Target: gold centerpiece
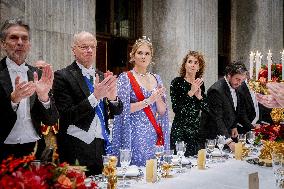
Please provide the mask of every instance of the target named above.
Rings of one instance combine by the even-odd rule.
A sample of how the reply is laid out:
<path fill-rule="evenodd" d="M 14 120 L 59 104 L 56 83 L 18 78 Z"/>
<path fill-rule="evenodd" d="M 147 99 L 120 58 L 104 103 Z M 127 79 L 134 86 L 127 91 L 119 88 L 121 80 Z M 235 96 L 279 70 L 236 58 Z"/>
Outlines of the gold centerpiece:
<path fill-rule="evenodd" d="M 116 156 L 110 156 L 108 160 L 108 163 L 104 165 L 103 173 L 107 178 L 108 182 L 107 187 L 107 189 L 116 189 L 117 185 L 117 168 L 116 170 L 117 161 L 118 161 Z"/>

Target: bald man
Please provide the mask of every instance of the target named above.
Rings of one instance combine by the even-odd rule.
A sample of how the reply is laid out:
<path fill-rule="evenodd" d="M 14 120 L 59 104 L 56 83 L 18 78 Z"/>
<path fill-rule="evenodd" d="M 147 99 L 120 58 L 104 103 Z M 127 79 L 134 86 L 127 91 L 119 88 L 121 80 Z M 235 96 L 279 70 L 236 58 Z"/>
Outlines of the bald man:
<path fill-rule="evenodd" d="M 65 161 L 73 165 L 78 159 L 79 164 L 87 167 L 88 170 L 87 175 L 101 174 L 103 165 L 102 162 L 102 154 L 111 153 L 108 126 L 108 118 L 112 115 L 116 115 L 122 113 L 122 102 L 117 98 L 116 83 L 117 79 L 111 72 L 103 73 L 95 69 L 95 63 L 97 42 L 95 36 L 88 32 L 81 32 L 74 35 L 72 49 L 75 60 L 72 64 L 61 70 L 55 72 L 54 86 L 53 86 L 55 102 L 58 108 L 60 115 L 60 121 L 61 131 L 58 137 L 58 143 L 59 157 L 62 162 Z"/>

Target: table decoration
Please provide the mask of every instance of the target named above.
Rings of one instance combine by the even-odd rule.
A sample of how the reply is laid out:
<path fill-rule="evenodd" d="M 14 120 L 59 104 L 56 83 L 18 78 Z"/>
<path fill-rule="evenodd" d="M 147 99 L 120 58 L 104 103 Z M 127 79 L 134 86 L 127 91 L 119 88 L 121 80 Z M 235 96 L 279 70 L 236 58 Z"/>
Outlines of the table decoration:
<path fill-rule="evenodd" d="M 109 156 L 108 161 L 108 163 L 104 165 L 103 173 L 107 178 L 108 183 L 107 184 L 107 189 L 115 189 L 117 186 L 117 167 L 116 169 L 117 161 L 118 161 L 116 156 Z"/>
<path fill-rule="evenodd" d="M 7 188 L 20 189 L 24 188 L 35 189 L 47 189 L 51 188 L 62 189 L 93 189 L 97 188 L 96 182 L 91 182 L 89 187 L 86 187 L 85 182 L 86 177 L 85 174 L 86 169 L 82 166 L 71 166 L 67 163 L 57 164 L 51 163 L 39 164 L 37 161 L 36 165 L 40 165 L 35 167 L 34 168 L 35 157 L 34 155 L 30 155 L 19 158 L 10 157 L 2 161 L 0 168 L 0 188 Z"/>

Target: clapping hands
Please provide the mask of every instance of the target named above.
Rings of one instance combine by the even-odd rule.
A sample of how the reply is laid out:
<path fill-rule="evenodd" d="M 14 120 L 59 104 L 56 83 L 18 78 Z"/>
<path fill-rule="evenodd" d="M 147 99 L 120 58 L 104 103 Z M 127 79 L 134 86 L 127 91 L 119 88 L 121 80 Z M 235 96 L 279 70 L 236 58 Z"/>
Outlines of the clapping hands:
<path fill-rule="evenodd" d="M 195 96 L 200 100 L 202 99 L 201 88 L 199 87 L 201 87 L 203 83 L 203 79 L 202 78 L 198 78 L 192 83 L 191 88 L 190 92 L 189 90 L 189 95 L 192 96 L 194 95 Z"/>
<path fill-rule="evenodd" d="M 99 76 L 97 73 L 96 76 L 94 91 L 94 94 L 95 96 L 98 100 L 103 98 L 106 97 L 110 100 L 115 100 L 117 95 L 117 87 L 116 85 L 117 79 L 115 75 L 113 75 L 113 73 L 109 71 L 108 70 L 105 74 L 104 72 L 104 80 L 100 82 L 99 81 Z"/>
<path fill-rule="evenodd" d="M 149 98 L 149 103 L 152 104 L 157 101 L 163 100 L 162 97 L 163 96 L 165 95 L 166 88 L 163 86 L 161 85 L 157 87 L 157 88 L 152 94 Z"/>
<path fill-rule="evenodd" d="M 270 94 L 268 95 L 256 94 L 257 101 L 265 106 L 269 108 L 277 108 L 284 107 L 284 84 L 282 83 L 278 83 L 274 82 L 272 83 L 268 83 L 267 86 L 268 90 Z"/>

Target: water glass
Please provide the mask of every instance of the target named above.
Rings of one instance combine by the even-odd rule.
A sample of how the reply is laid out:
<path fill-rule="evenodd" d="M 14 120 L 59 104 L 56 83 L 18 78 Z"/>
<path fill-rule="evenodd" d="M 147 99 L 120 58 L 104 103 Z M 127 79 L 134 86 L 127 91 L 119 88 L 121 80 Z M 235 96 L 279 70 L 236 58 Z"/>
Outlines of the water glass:
<path fill-rule="evenodd" d="M 246 134 L 239 134 L 238 137 L 238 142 L 242 143 L 244 146 L 246 142 Z"/>
<path fill-rule="evenodd" d="M 126 188 L 131 186 L 127 185 L 126 184 L 125 180 L 126 174 L 127 169 L 130 164 L 131 160 L 131 150 L 129 149 L 120 149 L 120 162 L 122 169 L 123 173 L 122 171 L 123 175 L 123 186 L 121 187 Z"/>
<path fill-rule="evenodd" d="M 255 139 L 255 132 L 254 131 L 250 131 L 246 133 L 246 138 L 249 144 L 250 154 L 252 154 L 253 150 L 253 146 Z"/>
<path fill-rule="evenodd" d="M 224 146 L 226 143 L 226 139 L 225 138 L 227 137 L 223 136 L 219 135 L 218 137 L 217 135 L 217 145 L 220 151 L 222 157 L 223 153 L 223 150 Z"/>
<path fill-rule="evenodd" d="M 179 171 L 177 171 L 181 173 L 182 171 L 183 173 L 182 168 L 182 159 L 184 156 L 184 154 L 186 150 L 186 143 L 185 145 L 184 141 L 178 141 L 180 142 L 176 142 L 176 147 L 177 155 L 179 158 Z"/>
<path fill-rule="evenodd" d="M 273 171 L 276 181 L 276 186 L 278 186 L 280 181 L 281 181 L 282 177 L 283 167 L 282 168 L 283 155 L 281 153 L 277 153 L 273 152 L 271 153 L 272 157 L 272 163 Z"/>
<path fill-rule="evenodd" d="M 208 153 L 209 155 L 209 161 L 207 162 L 212 163 L 213 162 L 212 157 L 212 152 L 214 151 L 216 144 L 216 139 L 207 139 L 206 142 L 206 146 L 205 144 Z"/>
<path fill-rule="evenodd" d="M 164 178 L 169 178 L 170 176 L 169 177 L 169 172 L 170 172 L 173 166 L 172 159 L 173 159 L 174 151 L 175 150 L 165 150 L 163 158 L 162 168 L 163 174 L 162 174 Z"/>

